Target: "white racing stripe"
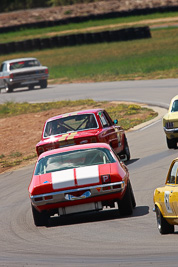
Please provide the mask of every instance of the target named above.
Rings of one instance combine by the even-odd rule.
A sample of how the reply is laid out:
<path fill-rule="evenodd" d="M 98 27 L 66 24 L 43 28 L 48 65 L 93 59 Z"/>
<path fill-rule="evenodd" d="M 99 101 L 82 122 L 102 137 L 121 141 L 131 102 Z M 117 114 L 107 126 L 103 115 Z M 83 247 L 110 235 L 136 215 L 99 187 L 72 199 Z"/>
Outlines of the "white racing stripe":
<path fill-rule="evenodd" d="M 76 179 L 77 183 L 79 186 L 83 185 L 87 185 L 92 184 L 99 183 L 99 172 L 98 165 L 93 165 L 95 166 L 89 166 L 78 168 L 76 170 Z M 60 189 L 70 187 L 74 187 L 75 185 L 74 173 L 74 169 L 67 169 L 69 170 L 64 170 L 51 173 L 52 179 L 52 185 L 54 190 L 56 189 Z"/>
<path fill-rule="evenodd" d="M 95 166 L 90 166 L 78 168 L 76 170 L 76 177 L 78 185 L 83 185 L 97 183 L 99 182 L 99 174 L 98 165 L 93 165 Z"/>
<path fill-rule="evenodd" d="M 64 170 L 51 173 L 52 177 L 52 183 L 53 189 L 59 189 L 64 188 L 71 187 L 75 186 L 74 177 L 74 169 L 67 169 L 69 170 Z"/>

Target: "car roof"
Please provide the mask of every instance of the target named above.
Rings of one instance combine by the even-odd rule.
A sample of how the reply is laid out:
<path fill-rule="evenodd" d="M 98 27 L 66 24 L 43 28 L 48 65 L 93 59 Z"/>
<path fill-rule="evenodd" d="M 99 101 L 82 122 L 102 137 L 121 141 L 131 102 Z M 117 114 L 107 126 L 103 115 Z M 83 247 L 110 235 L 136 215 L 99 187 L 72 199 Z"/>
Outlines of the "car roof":
<path fill-rule="evenodd" d="M 171 102 L 177 100 L 178 100 L 178 95 L 174 96 L 171 100 Z"/>
<path fill-rule="evenodd" d="M 88 143 L 90 144 L 85 144 L 70 146 L 65 147 L 51 150 L 44 152 L 39 156 L 38 160 L 44 157 L 51 155 L 53 155 L 65 152 L 79 150 L 94 148 L 105 148 L 111 150 L 111 148 L 109 144 L 105 143 Z"/>
<path fill-rule="evenodd" d="M 36 58 L 30 57 L 28 58 L 18 58 L 10 60 L 3 61 L 3 63 L 14 63 L 20 61 L 34 60 L 38 60 Z"/>
<path fill-rule="evenodd" d="M 105 110 L 103 109 L 88 109 L 86 110 L 77 111 L 69 113 L 68 113 L 57 115 L 48 119 L 46 122 L 57 119 L 64 117 L 76 115 L 87 114 L 93 113 L 94 114 L 99 113 L 97 112 Z"/>
<path fill-rule="evenodd" d="M 172 106 L 175 100 L 178 100 L 178 95 L 175 96 L 171 99 L 168 111 L 170 114 L 172 107 Z"/>

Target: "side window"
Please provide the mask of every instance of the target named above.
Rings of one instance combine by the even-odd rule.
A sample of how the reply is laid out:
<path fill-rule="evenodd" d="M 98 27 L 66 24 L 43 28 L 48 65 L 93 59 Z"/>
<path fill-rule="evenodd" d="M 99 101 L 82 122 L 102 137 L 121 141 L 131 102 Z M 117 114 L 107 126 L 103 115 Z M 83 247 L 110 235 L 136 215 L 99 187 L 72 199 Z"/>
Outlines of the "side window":
<path fill-rule="evenodd" d="M 178 183 L 177 173 L 178 169 L 178 161 L 176 161 L 172 167 L 172 168 L 169 173 L 169 176 L 167 182 L 168 183 L 174 184 L 176 180 L 177 185 Z"/>
<path fill-rule="evenodd" d="M 112 124 L 113 126 L 113 122 L 111 118 L 108 113 L 104 110 L 103 112 L 108 121 L 111 127 Z"/>
<path fill-rule="evenodd" d="M 175 100 L 172 105 L 171 113 L 172 112 L 177 112 L 178 110 L 178 100 Z"/>
<path fill-rule="evenodd" d="M 7 67 L 6 64 L 2 64 L 1 67 L 1 71 L 7 71 Z"/>
<path fill-rule="evenodd" d="M 103 127 L 103 128 L 111 126 L 110 125 L 110 124 L 103 112 L 100 111 L 98 114 L 102 125 Z"/>
<path fill-rule="evenodd" d="M 7 71 L 7 64 L 4 64 L 3 69 L 3 71 Z"/>

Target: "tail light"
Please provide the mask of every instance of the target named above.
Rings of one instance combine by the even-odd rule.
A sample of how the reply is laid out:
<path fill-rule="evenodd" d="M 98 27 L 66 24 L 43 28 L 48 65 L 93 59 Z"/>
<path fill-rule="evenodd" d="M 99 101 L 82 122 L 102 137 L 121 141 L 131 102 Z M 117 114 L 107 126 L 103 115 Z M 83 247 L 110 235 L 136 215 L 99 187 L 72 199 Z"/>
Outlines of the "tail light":
<path fill-rule="evenodd" d="M 53 196 L 51 195 L 47 196 L 45 196 L 44 199 L 47 200 L 52 200 L 53 198 Z"/>
<path fill-rule="evenodd" d="M 106 186 L 108 187 L 103 187 L 103 191 L 111 190 L 112 189 L 111 186 Z"/>
<path fill-rule="evenodd" d="M 48 74 L 49 73 L 48 69 L 45 69 L 45 74 Z"/>
<path fill-rule="evenodd" d="M 35 197 L 34 199 L 36 202 L 41 201 L 44 199 L 41 197 Z"/>

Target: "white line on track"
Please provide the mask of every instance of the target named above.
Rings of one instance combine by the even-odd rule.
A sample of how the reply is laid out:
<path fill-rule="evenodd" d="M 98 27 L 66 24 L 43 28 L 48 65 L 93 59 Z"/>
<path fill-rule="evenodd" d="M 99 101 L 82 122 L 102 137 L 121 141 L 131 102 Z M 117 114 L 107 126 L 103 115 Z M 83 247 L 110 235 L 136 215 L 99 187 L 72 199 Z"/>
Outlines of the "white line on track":
<path fill-rule="evenodd" d="M 139 131 L 142 131 L 156 124 L 161 121 L 161 119 L 148 125 L 140 129 Z"/>

